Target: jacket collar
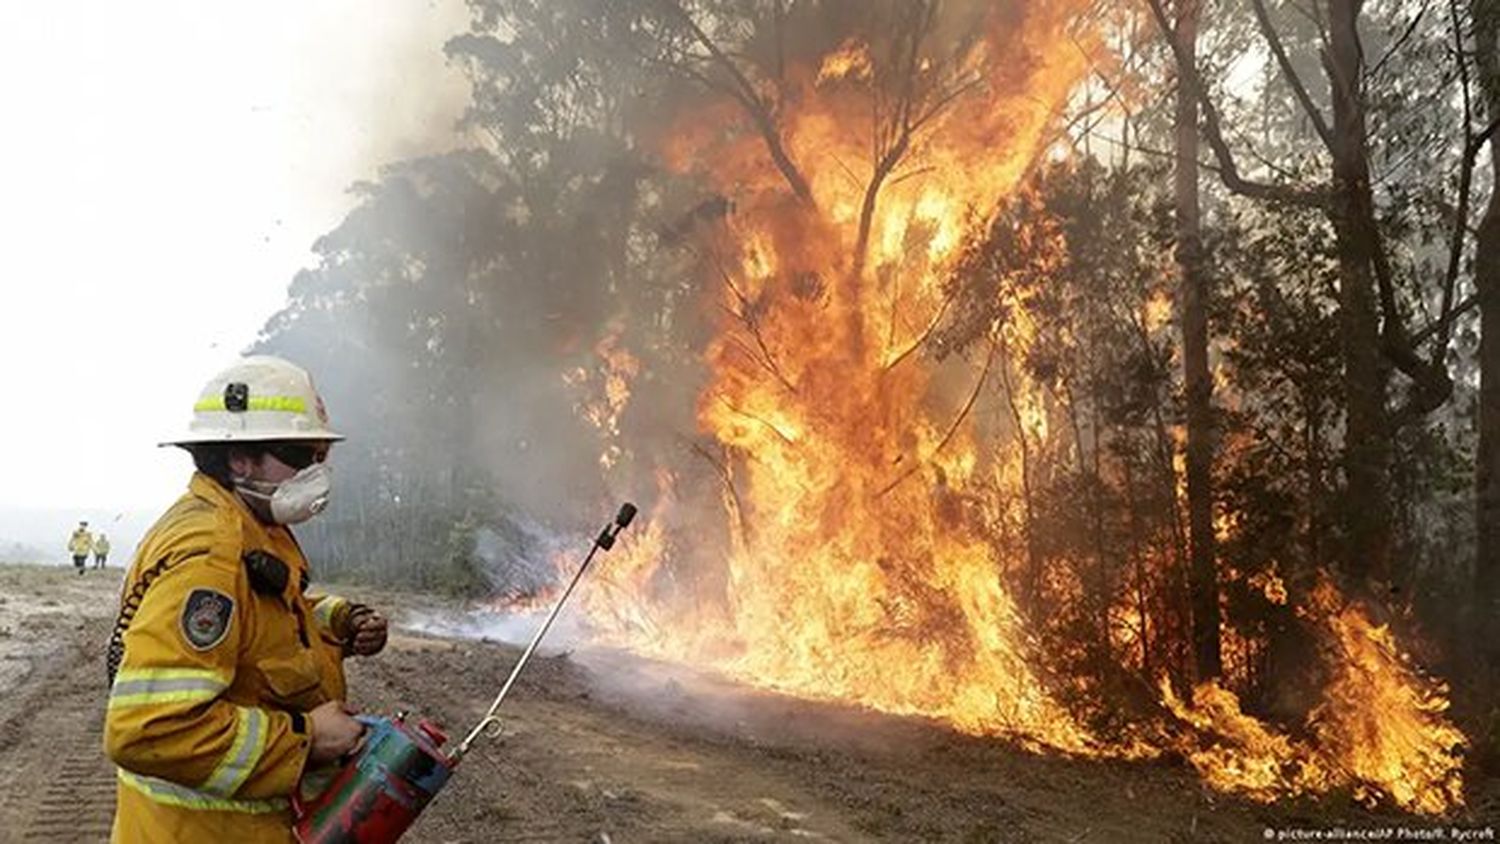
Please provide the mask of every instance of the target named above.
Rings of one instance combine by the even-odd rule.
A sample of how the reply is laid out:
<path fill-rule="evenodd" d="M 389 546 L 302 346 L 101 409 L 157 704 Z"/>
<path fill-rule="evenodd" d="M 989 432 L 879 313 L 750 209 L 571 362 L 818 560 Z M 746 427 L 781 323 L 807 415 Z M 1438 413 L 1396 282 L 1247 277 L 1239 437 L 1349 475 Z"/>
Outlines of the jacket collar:
<path fill-rule="evenodd" d="M 245 502 L 236 494 L 201 472 L 195 472 L 189 483 L 189 490 L 193 495 L 218 507 L 229 509 L 235 513 L 241 528 L 243 550 L 265 550 L 292 567 L 292 576 L 294 584 L 308 568 L 305 558 L 291 532 L 284 525 L 269 525 L 262 523 Z"/>

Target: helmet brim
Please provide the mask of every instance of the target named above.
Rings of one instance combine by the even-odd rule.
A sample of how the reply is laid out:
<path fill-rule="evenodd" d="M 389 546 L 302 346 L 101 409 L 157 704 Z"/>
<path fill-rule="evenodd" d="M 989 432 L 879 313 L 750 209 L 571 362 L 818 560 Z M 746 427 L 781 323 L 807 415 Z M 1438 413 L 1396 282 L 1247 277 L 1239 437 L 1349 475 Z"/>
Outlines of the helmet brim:
<path fill-rule="evenodd" d="M 292 441 L 311 442 L 339 442 L 347 439 L 344 435 L 330 431 L 314 432 L 289 429 L 281 431 L 230 432 L 190 432 L 185 435 L 158 443 L 158 447 L 181 446 L 220 443 L 286 442 Z"/>

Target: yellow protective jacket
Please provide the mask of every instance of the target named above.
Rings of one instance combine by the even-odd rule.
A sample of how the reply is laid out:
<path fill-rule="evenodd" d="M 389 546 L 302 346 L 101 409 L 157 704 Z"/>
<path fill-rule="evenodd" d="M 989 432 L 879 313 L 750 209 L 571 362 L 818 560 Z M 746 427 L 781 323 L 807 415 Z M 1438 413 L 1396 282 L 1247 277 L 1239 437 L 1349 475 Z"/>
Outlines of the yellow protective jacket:
<path fill-rule="evenodd" d="M 346 697 L 341 659 L 352 605 L 339 598 L 306 596 L 307 562 L 289 531 L 283 526 L 261 524 L 239 498 L 202 474 L 194 474 L 187 493 L 172 506 L 141 541 L 127 576 L 110 661 L 118 664 L 105 713 L 105 750 L 118 769 L 118 800 L 112 839 L 117 844 L 140 842 L 291 842 L 289 795 L 301 778 L 311 745 L 305 713 L 323 702 Z M 265 560 L 252 552 L 271 555 L 286 565 L 286 587 L 277 594 L 246 560 Z"/>
<path fill-rule="evenodd" d="M 68 544 L 68 549 L 73 556 L 86 556 L 91 552 L 93 542 L 91 534 L 86 530 L 82 528 L 78 528 L 71 534 Z"/>
<path fill-rule="evenodd" d="M 105 534 L 101 534 L 92 540 L 92 549 L 94 554 L 103 556 L 108 554 L 110 550 L 110 544 Z"/>

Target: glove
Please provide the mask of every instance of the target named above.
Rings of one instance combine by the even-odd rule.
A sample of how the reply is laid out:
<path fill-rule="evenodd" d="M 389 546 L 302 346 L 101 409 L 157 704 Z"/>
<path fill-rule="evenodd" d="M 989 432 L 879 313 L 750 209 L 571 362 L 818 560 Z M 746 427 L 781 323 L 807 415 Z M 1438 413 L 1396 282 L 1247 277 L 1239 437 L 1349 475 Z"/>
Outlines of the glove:
<path fill-rule="evenodd" d="M 356 604 L 351 608 L 348 623 L 350 634 L 345 646 L 346 652 L 361 656 L 371 656 L 379 653 L 386 645 L 388 634 L 388 623 L 384 616 L 368 606 Z"/>

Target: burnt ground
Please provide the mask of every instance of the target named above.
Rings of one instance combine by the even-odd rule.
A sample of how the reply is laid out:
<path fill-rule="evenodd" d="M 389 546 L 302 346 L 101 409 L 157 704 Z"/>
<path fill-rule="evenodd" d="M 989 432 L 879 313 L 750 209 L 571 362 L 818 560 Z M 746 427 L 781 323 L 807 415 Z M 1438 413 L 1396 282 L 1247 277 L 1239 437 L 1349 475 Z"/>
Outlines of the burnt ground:
<path fill-rule="evenodd" d="M 1250 842 L 1300 830 L 1391 830 L 1389 841 L 1417 832 L 1457 841 L 1451 830 L 1500 825 L 1500 785 L 1493 779 L 1471 786 L 1470 809 L 1443 822 L 1367 812 L 1343 798 L 1265 805 L 1206 791 L 1181 764 L 1104 762 L 1034 755 L 997 740 L 966 738 L 938 725 L 758 692 L 620 654 L 583 652 L 535 659 L 506 703 L 504 734 L 478 744 L 404 842 L 552 841 L 569 842 L 949 841 L 962 842 Z M 101 656 L 119 583 L 119 569 L 78 578 L 67 569 L 0 566 L 0 841 L 103 841 L 113 808 L 112 775 L 99 749 L 99 724 L 105 692 Z M 350 664 L 353 704 L 367 711 L 411 710 L 459 732 L 476 722 L 520 651 L 509 645 L 400 633 L 381 657 Z M 372 595 L 395 616 L 436 605 L 430 597 Z"/>

